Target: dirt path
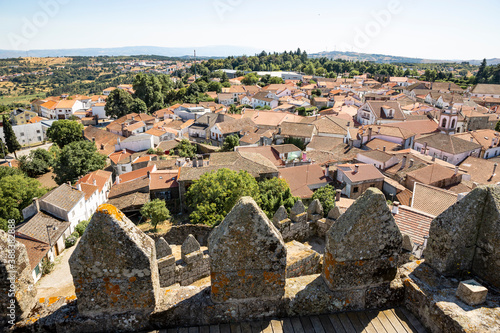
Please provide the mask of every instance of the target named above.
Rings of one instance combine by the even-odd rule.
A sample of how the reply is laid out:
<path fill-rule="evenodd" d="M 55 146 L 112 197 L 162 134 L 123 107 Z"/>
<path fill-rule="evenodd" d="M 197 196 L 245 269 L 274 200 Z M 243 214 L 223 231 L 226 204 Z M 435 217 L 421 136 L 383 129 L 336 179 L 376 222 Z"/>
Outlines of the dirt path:
<path fill-rule="evenodd" d="M 56 263 L 53 271 L 49 274 L 42 277 L 37 283 L 37 298 L 44 298 L 62 296 L 68 297 L 75 294 L 75 289 L 73 283 L 73 279 L 70 270 L 68 261 L 78 243 L 72 247 L 64 251 L 61 255 L 56 258 Z"/>

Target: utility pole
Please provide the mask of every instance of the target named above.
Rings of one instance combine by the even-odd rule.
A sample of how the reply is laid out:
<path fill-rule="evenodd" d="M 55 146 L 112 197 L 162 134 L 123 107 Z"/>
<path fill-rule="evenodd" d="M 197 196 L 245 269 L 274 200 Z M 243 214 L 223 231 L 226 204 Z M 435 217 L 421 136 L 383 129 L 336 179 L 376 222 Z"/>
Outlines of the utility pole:
<path fill-rule="evenodd" d="M 195 82 L 196 80 L 197 73 L 196 68 L 196 50 L 194 50 L 194 62 L 195 78 Z"/>

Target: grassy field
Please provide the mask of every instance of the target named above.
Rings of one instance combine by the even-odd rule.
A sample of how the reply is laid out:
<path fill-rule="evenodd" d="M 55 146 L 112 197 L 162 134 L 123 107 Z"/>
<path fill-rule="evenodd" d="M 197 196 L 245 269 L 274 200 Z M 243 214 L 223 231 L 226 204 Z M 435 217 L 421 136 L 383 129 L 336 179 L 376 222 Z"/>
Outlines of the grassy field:
<path fill-rule="evenodd" d="M 45 98 L 46 95 L 43 93 L 38 93 L 36 94 L 27 95 L 11 96 L 1 96 L 0 99 L 0 104 L 5 105 L 12 103 L 22 103 L 29 104 L 33 99 L 40 98 Z"/>
<path fill-rule="evenodd" d="M 59 64 L 64 64 L 67 62 L 72 61 L 72 58 L 62 57 L 49 57 L 45 58 L 35 57 L 26 57 L 21 60 L 26 64 L 33 65 L 49 66 Z"/>

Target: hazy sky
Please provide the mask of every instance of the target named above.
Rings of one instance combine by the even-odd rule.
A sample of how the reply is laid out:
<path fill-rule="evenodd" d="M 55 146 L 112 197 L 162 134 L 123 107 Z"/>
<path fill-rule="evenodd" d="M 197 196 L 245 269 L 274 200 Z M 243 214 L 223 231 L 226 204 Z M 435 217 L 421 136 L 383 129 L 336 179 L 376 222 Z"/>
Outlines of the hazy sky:
<path fill-rule="evenodd" d="M 476 59 L 500 57 L 500 27 L 498 23 L 500 0 L 432 0 L 353 0 L 347 1 L 327 0 L 289 1 L 271 0 L 184 0 L 180 1 L 162 0 L 122 0 L 118 1 L 94 0 L 0 0 L 0 49 L 15 49 L 19 50 L 135 46 L 193 47 L 216 45 L 230 45 L 250 47 L 272 51 L 294 50 L 299 47 L 311 53 L 325 50 L 351 51 L 437 59 Z"/>

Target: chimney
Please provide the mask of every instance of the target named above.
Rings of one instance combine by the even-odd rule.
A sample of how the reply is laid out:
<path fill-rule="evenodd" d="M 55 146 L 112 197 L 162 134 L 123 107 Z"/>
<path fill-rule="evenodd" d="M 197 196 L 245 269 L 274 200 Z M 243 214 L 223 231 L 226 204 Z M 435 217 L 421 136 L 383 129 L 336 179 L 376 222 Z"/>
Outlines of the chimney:
<path fill-rule="evenodd" d="M 33 215 L 36 215 L 39 211 L 40 213 L 40 208 L 38 198 L 36 197 L 32 199 L 32 201 L 33 205 L 36 210 L 35 214 Z"/>
<path fill-rule="evenodd" d="M 78 191 L 82 191 L 81 186 L 80 182 L 79 184 L 78 182 L 77 186 L 76 186 Z"/>
<path fill-rule="evenodd" d="M 126 154 L 126 149 L 122 149 L 122 153 L 121 151 L 122 154 Z"/>
<path fill-rule="evenodd" d="M 116 182 L 115 180 L 116 184 L 120 184 L 120 178 L 118 175 L 116 178 Z"/>
<path fill-rule="evenodd" d="M 151 178 L 150 175 L 150 171 L 147 171 L 147 178 L 150 179 Z"/>
<path fill-rule="evenodd" d="M 92 142 L 94 142 L 95 144 L 96 140 L 95 137 L 92 137 Z"/>
<path fill-rule="evenodd" d="M 341 191 L 336 191 L 335 200 L 336 201 L 340 201 L 341 195 Z"/>
<path fill-rule="evenodd" d="M 430 237 L 427 235 L 422 238 L 424 238 L 424 242 L 422 250 L 424 250 L 426 248 L 428 239 Z"/>
<path fill-rule="evenodd" d="M 424 144 L 424 146 L 422 151 L 422 155 L 423 153 L 425 155 L 427 151 L 427 145 L 428 145 L 426 141 Z"/>
<path fill-rule="evenodd" d="M 133 122 L 135 120 L 135 116 L 132 116 L 131 119 Z"/>
<path fill-rule="evenodd" d="M 11 168 L 12 168 L 12 164 L 9 160 L 8 162 L 8 166 Z"/>
<path fill-rule="evenodd" d="M 383 150 L 385 153 L 386 150 L 386 146 L 383 146 Z"/>
<path fill-rule="evenodd" d="M 491 146 L 492 148 L 495 144 L 496 139 L 494 138 L 492 138 Z"/>
<path fill-rule="evenodd" d="M 379 125 L 378 129 L 377 134 L 380 134 L 381 128 Z"/>
<path fill-rule="evenodd" d="M 401 169 L 404 169 L 406 165 L 407 157 L 408 156 L 403 156 Z"/>
<path fill-rule="evenodd" d="M 96 180 L 94 178 L 93 183 L 93 185 L 96 186 L 97 184 L 96 185 Z"/>
<path fill-rule="evenodd" d="M 498 163 L 495 163 L 494 166 L 492 174 L 492 178 L 493 177 L 497 174 L 495 174 L 497 166 L 498 166 Z"/>
<path fill-rule="evenodd" d="M 105 148 L 104 144 L 101 144 L 100 146 L 101 150 L 104 150 Z"/>
<path fill-rule="evenodd" d="M 71 181 L 68 181 L 67 183 L 71 188 L 72 184 L 71 186 Z"/>
<path fill-rule="evenodd" d="M 348 120 L 347 125 L 348 129 L 350 126 L 350 122 Z"/>
<path fill-rule="evenodd" d="M 455 177 L 457 175 L 458 175 L 459 168 L 460 167 L 456 166 L 454 172 Z"/>
<path fill-rule="evenodd" d="M 414 160 L 412 159 L 410 159 L 409 164 L 409 168 L 413 167 L 414 163 Z"/>
<path fill-rule="evenodd" d="M 117 145 L 120 145 L 120 138 L 117 138 Z"/>
<path fill-rule="evenodd" d="M 470 142 L 474 142 L 474 139 L 471 135 L 470 140 Z"/>
<path fill-rule="evenodd" d="M 370 126 L 368 129 L 368 142 L 371 141 L 372 133 L 372 129 Z"/>
<path fill-rule="evenodd" d="M 356 163 L 354 172 L 355 174 L 359 172 L 359 165 L 357 164 Z"/>
<path fill-rule="evenodd" d="M 394 202 L 393 203 L 392 213 L 396 215 L 399 214 L 399 207 L 400 203 L 396 201 Z"/>

